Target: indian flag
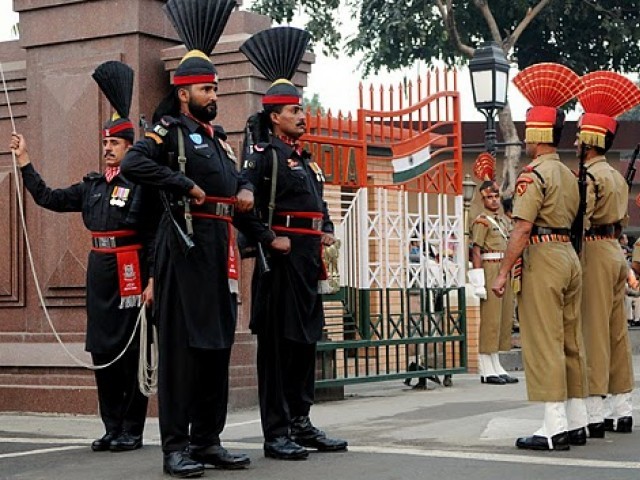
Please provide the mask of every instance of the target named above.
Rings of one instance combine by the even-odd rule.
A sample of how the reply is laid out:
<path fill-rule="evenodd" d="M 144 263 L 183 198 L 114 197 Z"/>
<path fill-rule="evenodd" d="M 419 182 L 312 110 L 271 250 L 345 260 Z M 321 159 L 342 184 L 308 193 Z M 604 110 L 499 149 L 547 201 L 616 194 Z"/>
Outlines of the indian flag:
<path fill-rule="evenodd" d="M 427 171 L 430 166 L 429 160 L 431 159 L 430 150 L 428 145 L 423 148 L 409 155 L 397 158 L 392 160 L 393 170 L 393 183 L 403 183 L 414 178 L 419 176 Z"/>

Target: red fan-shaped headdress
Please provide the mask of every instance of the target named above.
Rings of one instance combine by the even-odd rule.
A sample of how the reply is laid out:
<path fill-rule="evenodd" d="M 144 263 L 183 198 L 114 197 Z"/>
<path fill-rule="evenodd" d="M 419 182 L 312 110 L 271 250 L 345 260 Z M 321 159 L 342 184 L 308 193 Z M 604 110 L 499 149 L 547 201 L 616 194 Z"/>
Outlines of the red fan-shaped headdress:
<path fill-rule="evenodd" d="M 579 76 L 569 68 L 557 63 L 541 63 L 525 68 L 514 77 L 513 81 L 515 85 L 525 98 L 531 103 L 532 107 L 527 111 L 525 141 L 529 143 L 553 143 L 553 127 L 556 122 L 559 107 L 575 97 L 582 91 L 583 85 Z"/>
<path fill-rule="evenodd" d="M 627 78 L 617 73 L 605 71 L 597 71 L 585 74 L 582 78 L 585 89 L 577 96 L 585 112 L 579 122 L 579 138 L 584 144 L 605 148 L 605 140 L 608 132 L 615 136 L 617 129 L 617 122 L 614 118 L 640 104 L 640 88 Z"/>
<path fill-rule="evenodd" d="M 495 168 L 496 162 L 494 157 L 488 153 L 484 152 L 479 155 L 476 159 L 473 166 L 473 171 L 474 175 L 478 180 L 482 181 L 493 180 L 495 176 Z"/>
<path fill-rule="evenodd" d="M 479 155 L 476 159 L 473 166 L 473 172 L 476 178 L 484 183 L 480 184 L 479 192 L 489 188 L 496 192 L 499 192 L 499 188 L 495 181 L 495 171 L 496 161 L 494 157 L 485 151 Z"/>

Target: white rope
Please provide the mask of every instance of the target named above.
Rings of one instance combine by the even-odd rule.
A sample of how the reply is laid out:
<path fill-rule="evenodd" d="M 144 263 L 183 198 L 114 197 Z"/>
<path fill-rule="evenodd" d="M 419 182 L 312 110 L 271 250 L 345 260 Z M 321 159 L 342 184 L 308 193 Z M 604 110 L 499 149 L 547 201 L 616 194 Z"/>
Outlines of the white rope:
<path fill-rule="evenodd" d="M 16 189 L 16 193 L 18 201 L 18 209 L 31 271 L 33 276 L 35 285 L 40 303 L 43 309 L 45 316 L 56 339 L 67 354 L 77 365 L 93 370 L 97 370 L 106 368 L 112 365 L 123 356 L 135 337 L 136 331 L 140 322 L 140 314 L 130 338 L 122 352 L 110 362 L 106 364 L 96 365 L 91 365 L 76 357 L 67 347 L 63 342 L 52 322 L 48 309 L 45 303 L 44 298 L 38 277 L 35 269 L 35 265 L 25 220 L 24 211 L 23 198 L 21 192 L 21 187 L 20 176 L 17 169 L 17 161 L 15 151 L 12 149 L 13 171 L 17 182 Z M 2 81 L 13 132 L 16 132 L 15 122 L 10 101 L 2 63 L 0 61 L 0 74 Z M 141 310 L 144 310 L 144 305 Z"/>
<path fill-rule="evenodd" d="M 140 326 L 140 337 L 138 371 L 138 383 L 140 392 L 149 397 L 157 392 L 158 349 L 158 338 L 157 327 L 151 323 L 152 337 L 153 343 L 149 344 L 147 339 L 148 333 L 148 324 L 146 316 L 146 309 L 144 305 L 140 312 L 138 319 Z"/>

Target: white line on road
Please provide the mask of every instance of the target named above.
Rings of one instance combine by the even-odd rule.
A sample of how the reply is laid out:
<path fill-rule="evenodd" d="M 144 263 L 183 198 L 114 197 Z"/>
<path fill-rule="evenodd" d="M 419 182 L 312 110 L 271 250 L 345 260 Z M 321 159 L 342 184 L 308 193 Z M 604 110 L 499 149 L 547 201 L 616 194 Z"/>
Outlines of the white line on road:
<path fill-rule="evenodd" d="M 349 446 L 349 451 L 357 453 L 392 455 L 402 455 L 435 458 L 447 458 L 479 461 L 542 465 L 547 466 L 576 467 L 611 469 L 631 469 L 640 470 L 640 462 L 599 460 L 558 457 L 556 453 L 550 452 L 542 456 L 533 456 L 518 454 L 506 454 L 482 452 L 473 452 L 458 450 L 445 450 L 366 446 L 353 446 Z M 0 459 L 29 455 L 48 453 L 58 451 L 87 448 L 92 440 L 76 438 L 32 438 L 0 437 L 0 443 L 47 444 L 71 444 L 69 446 L 35 450 L 14 453 L 0 454 Z M 251 450 L 262 450 L 262 443 L 256 443 L 227 441 L 223 443 L 227 448 Z M 145 441 L 146 445 L 159 445 L 159 441 Z"/>
<path fill-rule="evenodd" d="M 74 450 L 86 447 L 74 446 L 65 446 L 63 447 L 56 447 L 44 449 L 40 449 L 21 452 L 17 452 L 2 454 L 0 454 L 0 459 L 20 457 L 33 455 L 44 454 L 63 451 Z"/>
<path fill-rule="evenodd" d="M 474 452 L 421 449 L 366 446 L 350 446 L 349 450 L 354 452 L 383 454 L 404 455 L 441 458 L 449 458 L 497 462 L 502 462 L 561 466 L 566 466 L 592 468 L 623 469 L 640 469 L 640 462 L 634 462 L 580 459 L 556 457 L 556 453 L 550 452 L 543 457 L 535 456 Z"/>

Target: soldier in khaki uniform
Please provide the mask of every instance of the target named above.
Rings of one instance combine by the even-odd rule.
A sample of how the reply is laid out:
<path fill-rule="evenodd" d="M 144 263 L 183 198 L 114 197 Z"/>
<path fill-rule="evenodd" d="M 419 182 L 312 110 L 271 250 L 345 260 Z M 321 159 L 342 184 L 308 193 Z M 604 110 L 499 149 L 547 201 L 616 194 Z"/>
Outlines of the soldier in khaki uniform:
<path fill-rule="evenodd" d="M 628 268 L 626 260 L 617 240 L 623 227 L 627 223 L 628 187 L 624 177 L 608 163 L 604 155 L 611 147 L 617 128 L 617 122 L 613 119 L 640 102 L 640 89 L 623 76 L 609 72 L 593 72 L 582 77 L 585 88 L 578 98 L 585 112 L 579 122 L 579 130 L 576 144 L 579 154 L 583 148 L 587 177 L 587 194 L 584 243 L 581 258 L 583 273 L 582 322 L 588 368 L 589 392 L 587 407 L 589 418 L 588 430 L 591 437 L 603 438 L 606 430 L 628 433 L 632 431 L 632 401 L 631 394 L 634 384 L 631 352 L 624 306 Z M 636 92 L 634 104 L 632 95 L 622 97 L 618 93 L 620 84 L 627 84 L 630 92 Z M 609 408 L 605 409 L 603 396 L 610 394 Z"/>
<path fill-rule="evenodd" d="M 499 265 L 507 246 L 509 229 L 507 219 L 499 213 L 500 197 L 498 186 L 492 181 L 485 181 L 479 189 L 485 209 L 473 222 L 471 227 L 472 259 L 473 268 L 468 272 L 469 280 L 474 287 L 474 293 L 480 300 L 480 315 L 479 366 L 482 383 L 501 385 L 508 383 L 517 383 L 518 379 L 509 375 L 500 364 L 498 352 L 505 348 L 502 329 L 503 325 L 503 316 L 508 315 L 507 310 L 513 311 L 508 306 L 512 298 L 510 294 L 501 299 L 492 292 L 486 292 L 485 284 L 491 285 L 498 274 Z M 510 351 L 511 325 L 509 323 L 509 347 L 505 349 Z"/>
<path fill-rule="evenodd" d="M 517 438 L 517 448 L 540 450 L 569 450 L 570 444 L 583 445 L 586 441 L 587 416 L 584 398 L 587 394 L 586 369 L 580 319 L 580 305 L 582 281 L 580 262 L 570 243 L 570 228 L 578 210 L 579 194 L 575 176 L 560 160 L 556 150 L 564 122 L 564 113 L 557 108 L 574 97 L 581 87 L 579 76 L 562 65 L 546 63 L 526 68 L 515 77 L 514 84 L 534 106 L 527 111 L 525 140 L 527 155 L 533 159 L 517 180 L 513 215 L 515 225 L 497 277 L 492 288 L 497 295 L 503 296 L 512 266 L 522 256 L 521 290 L 518 299 L 523 357 L 529 401 L 545 402 L 544 425 L 531 436 Z M 535 87 L 548 82 L 558 85 L 554 98 L 545 98 Z"/>
<path fill-rule="evenodd" d="M 502 317 L 500 331 L 500 337 L 499 350 L 502 352 L 508 352 L 513 348 L 512 339 L 514 329 L 514 325 L 516 317 L 516 295 L 515 286 L 509 281 L 503 297 L 502 312 Z M 513 203 L 513 199 L 503 197 L 501 201 L 504 214 L 503 218 L 506 223 L 507 229 L 507 234 L 509 238 L 514 227 L 514 222 L 512 218 Z M 507 288 L 510 286 L 514 288 Z"/>

